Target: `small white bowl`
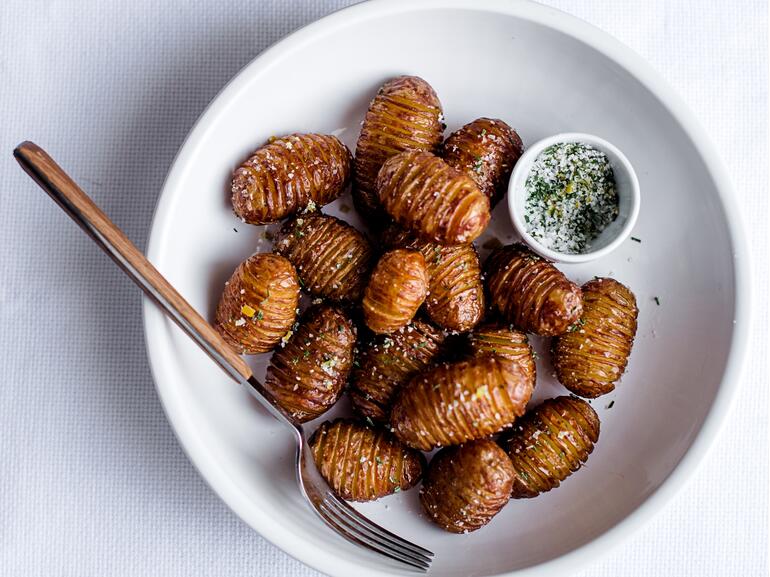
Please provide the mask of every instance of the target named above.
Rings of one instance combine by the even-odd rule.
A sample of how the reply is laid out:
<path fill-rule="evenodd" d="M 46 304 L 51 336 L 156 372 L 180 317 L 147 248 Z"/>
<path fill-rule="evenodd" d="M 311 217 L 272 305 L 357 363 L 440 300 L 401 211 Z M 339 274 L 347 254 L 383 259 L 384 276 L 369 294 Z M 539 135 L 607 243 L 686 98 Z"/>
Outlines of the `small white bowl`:
<path fill-rule="evenodd" d="M 638 217 L 640 202 L 640 193 L 638 179 L 632 166 L 624 154 L 616 147 L 607 141 L 594 135 L 579 133 L 562 133 L 542 139 L 529 147 L 515 165 L 508 187 L 508 206 L 511 219 L 516 230 L 523 240 L 534 252 L 551 261 L 566 263 L 582 263 L 598 259 L 607 255 L 620 245 L 630 234 Z M 619 202 L 619 214 L 591 244 L 590 250 L 583 253 L 571 254 L 559 252 L 543 246 L 540 242 L 527 232 L 526 225 L 523 220 L 526 198 L 525 184 L 533 164 L 543 150 L 556 143 L 583 143 L 601 151 L 606 154 L 614 173 Z"/>

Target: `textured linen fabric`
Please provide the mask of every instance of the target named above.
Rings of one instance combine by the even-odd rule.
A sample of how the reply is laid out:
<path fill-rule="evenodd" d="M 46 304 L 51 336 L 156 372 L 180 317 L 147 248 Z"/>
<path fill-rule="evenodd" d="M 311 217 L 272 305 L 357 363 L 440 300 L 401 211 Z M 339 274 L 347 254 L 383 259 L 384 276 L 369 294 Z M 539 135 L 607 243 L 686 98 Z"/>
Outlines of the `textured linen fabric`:
<path fill-rule="evenodd" d="M 145 356 L 139 292 L 15 165 L 10 151 L 20 140 L 31 139 L 47 147 L 140 247 L 144 246 L 155 202 L 170 163 L 195 119 L 224 83 L 259 52 L 294 29 L 349 3 L 343 0 L 181 2 L 76 0 L 4 0 L 0 5 L 0 372 L 0 576 L 318 576 L 268 543 L 234 516 L 202 481 L 180 449 L 158 403 Z M 632 0 L 550 0 L 546 3 L 573 13 L 609 32 L 645 57 L 684 98 L 718 146 L 732 174 L 754 252 L 757 307 L 747 369 L 735 411 L 710 456 L 689 485 L 646 528 L 581 574 L 586 577 L 767 575 L 768 419 L 768 277 L 767 8 L 766 0 Z"/>

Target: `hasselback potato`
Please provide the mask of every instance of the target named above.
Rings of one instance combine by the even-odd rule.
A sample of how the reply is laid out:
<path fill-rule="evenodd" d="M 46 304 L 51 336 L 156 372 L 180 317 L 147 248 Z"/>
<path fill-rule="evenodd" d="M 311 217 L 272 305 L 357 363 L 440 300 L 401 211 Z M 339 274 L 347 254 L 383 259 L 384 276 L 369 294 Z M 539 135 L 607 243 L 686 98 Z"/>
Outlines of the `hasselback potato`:
<path fill-rule="evenodd" d="M 317 134 L 294 134 L 273 139 L 259 149 L 234 171 L 231 188 L 233 209 L 238 217 L 251 224 L 263 224 L 276 222 L 305 208 L 312 202 L 319 207 L 329 203 L 340 195 L 350 180 L 352 157 L 346 146 L 336 136 Z"/>
<path fill-rule="evenodd" d="M 483 527 L 503 508 L 510 498 L 514 475 L 513 465 L 507 455 L 493 440 L 481 439 L 456 447 L 447 447 L 438 452 L 431 462 L 420 492 L 420 500 L 430 519 L 450 533 L 467 533 Z"/>
<path fill-rule="evenodd" d="M 476 328 L 469 336 L 468 342 L 471 354 L 477 356 L 493 354 L 518 362 L 534 387 L 536 379 L 536 370 L 535 355 L 526 334 L 512 327 L 503 325 L 499 323 L 487 323 Z"/>
<path fill-rule="evenodd" d="M 443 328 L 464 333 L 474 327 L 483 316 L 485 304 L 484 292 L 478 255 L 473 245 L 463 245 L 445 246 L 417 237 L 391 224 L 382 232 L 381 240 L 386 247 L 402 247 L 420 251 L 425 259 L 429 277 L 429 291 L 425 303 L 425 310 L 432 321 Z"/>
<path fill-rule="evenodd" d="M 424 257 L 420 252 L 406 249 L 396 249 L 383 254 L 372 273 L 365 290 L 362 305 L 366 325 L 375 333 L 390 333 L 408 324 L 424 301 L 428 290 L 428 274 Z"/>
<path fill-rule="evenodd" d="M 378 335 L 364 347 L 358 358 L 357 366 L 353 369 L 349 393 L 354 411 L 364 417 L 368 417 L 376 421 L 387 421 L 395 393 L 414 375 L 430 366 L 440 353 L 445 336 L 442 331 L 421 320 L 414 320 L 411 324 L 389 335 Z"/>
<path fill-rule="evenodd" d="M 511 425 L 517 416 L 521 416 L 532 393 L 532 383 L 518 363 L 497 356 L 487 356 L 465 361 L 442 365 L 416 375 L 399 391 L 390 416 L 391 427 L 398 438 L 408 446 L 427 451 L 438 447 L 458 444 L 471 440 L 487 437 Z"/>
<path fill-rule="evenodd" d="M 519 420 L 512 430 L 500 442 L 511 459 L 515 472 L 512 494 L 513 498 L 530 498 L 559 486 L 562 481 L 579 468 L 587 459 L 599 437 L 600 423 L 597 414 L 587 402 L 574 397 L 563 396 L 547 400 Z"/>
<path fill-rule="evenodd" d="M 568 279 L 549 262 L 537 255 L 521 244 L 503 246 L 495 250 L 489 257 L 484 266 L 486 280 L 491 302 L 506 321 L 512 323 L 521 330 L 543 336 L 554 336 L 566 332 L 571 325 L 578 320 L 582 312 L 582 300 L 580 288 Z"/>
<path fill-rule="evenodd" d="M 443 144 L 442 155 L 448 164 L 468 175 L 488 198 L 493 207 L 504 196 L 513 167 L 523 152 L 523 145 L 520 137 L 509 125 L 500 119 L 480 118 L 464 126 L 450 135 Z"/>
<path fill-rule="evenodd" d="M 331 216 L 320 214 L 305 214 L 289 220 L 282 228 L 276 241 L 275 250 L 294 264 L 303 286 L 311 295 L 328 298 L 337 301 L 357 301 L 361 298 L 372 265 L 373 251 L 366 237 L 352 226 L 341 220 Z"/>
<path fill-rule="evenodd" d="M 401 76 L 388 81 L 381 87 L 371 103 L 364 120 L 355 153 L 353 198 L 356 208 L 373 227 L 384 217 L 376 191 L 376 180 L 379 169 L 388 158 L 405 150 L 421 150 L 435 152 L 441 144 L 443 129 L 441 105 L 432 87 L 423 79 L 413 76 Z"/>
<path fill-rule="evenodd" d="M 569 390 L 583 397 L 594 398 L 612 391 L 625 370 L 636 333 L 638 309 L 634 295 L 628 288 L 611 278 L 597 278 L 583 285 L 583 313 L 578 322 L 564 334 L 553 340 L 553 363 L 558 380 Z"/>
<path fill-rule="evenodd" d="M 490 202 L 469 177 L 445 163 L 442 159 L 429 152 L 407 151 L 390 158 L 384 163 L 377 176 L 377 191 L 384 210 L 400 225 L 428 240 L 447 245 L 468 244 L 481 234 L 490 220 Z"/>
<path fill-rule="evenodd" d="M 295 321 L 300 289 L 296 271 L 290 262 L 281 256 L 268 253 L 254 255 L 239 265 L 227 283 L 217 307 L 215 326 L 229 344 L 240 353 L 253 354 L 268 352 L 285 336 Z"/>
<path fill-rule="evenodd" d="M 352 365 L 354 347 L 356 339 L 352 323 L 339 309 L 326 305 L 316 305 L 307 310 L 297 327 L 273 355 L 267 370 L 265 386 L 275 397 L 281 406 L 297 420 L 303 422 L 316 418 L 334 405 L 342 393 Z"/>
<path fill-rule="evenodd" d="M 323 423 L 310 439 L 311 450 L 319 471 L 337 495 L 350 501 L 369 501 L 413 487 L 421 480 L 425 466 L 425 459 L 422 454 L 406 447 L 389 433 L 348 419 L 340 419 Z"/>

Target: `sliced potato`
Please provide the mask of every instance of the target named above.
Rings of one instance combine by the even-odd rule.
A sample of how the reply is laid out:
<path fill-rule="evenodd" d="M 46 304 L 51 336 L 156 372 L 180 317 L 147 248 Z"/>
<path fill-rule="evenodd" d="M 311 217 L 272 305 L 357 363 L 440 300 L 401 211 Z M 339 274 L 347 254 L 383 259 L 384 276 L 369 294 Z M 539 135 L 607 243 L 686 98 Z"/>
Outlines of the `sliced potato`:
<path fill-rule="evenodd" d="M 492 435 L 511 425 L 517 417 L 522 415 L 533 391 L 531 382 L 518 363 L 497 356 L 486 356 L 466 361 L 442 365 L 419 374 L 411 379 L 399 392 L 390 416 L 391 427 L 398 438 L 408 446 L 427 451 L 438 447 L 458 444 Z"/>
<path fill-rule="evenodd" d="M 535 354 L 530 344 L 526 334 L 510 326 L 506 326 L 499 323 L 488 323 L 476 328 L 469 336 L 469 346 L 471 353 L 476 356 L 497 355 L 519 363 L 534 387 L 536 380 L 536 369 Z"/>
<path fill-rule="evenodd" d="M 516 327 L 526 332 L 544 336 L 554 336 L 566 332 L 573 323 L 577 321 L 582 312 L 582 298 L 580 288 L 549 262 L 537 255 L 522 244 L 517 244 L 500 247 L 490 255 L 484 266 L 487 286 L 492 304 L 507 322 L 513 323 Z"/>
<path fill-rule="evenodd" d="M 318 134 L 294 134 L 273 139 L 259 149 L 234 171 L 232 182 L 232 202 L 235 213 L 246 222 L 253 224 L 263 224 L 276 222 L 305 208 L 312 202 L 319 207 L 329 203 L 338 197 L 350 181 L 352 162 L 352 156 L 346 146 L 335 136 Z"/>
<path fill-rule="evenodd" d="M 446 245 L 469 244 L 483 232 L 490 220 L 490 202 L 469 177 L 448 165 L 440 158 L 428 152 L 406 151 L 388 159 L 378 173 L 377 186 L 378 195 L 384 209 L 399 225 L 413 231 L 425 239 Z"/>
<path fill-rule="evenodd" d="M 598 415 L 588 403 L 575 397 L 564 396 L 547 400 L 530 412 L 526 414 L 500 442 L 511 459 L 515 473 L 512 494 L 513 498 L 530 498 L 557 487 L 586 461 L 599 437 L 600 425 Z"/>
<path fill-rule="evenodd" d="M 310 444 L 315 462 L 320 472 L 337 495 L 344 499 L 352 501 L 368 501 L 411 488 L 421 480 L 425 466 L 425 459 L 422 454 L 404 446 L 388 432 L 346 419 L 340 419 L 323 423 L 311 438 Z"/>
<path fill-rule="evenodd" d="M 556 338 L 553 343 L 553 363 L 558 379 L 567 389 L 583 397 L 594 398 L 612 391 L 625 370 L 636 334 L 638 310 L 633 293 L 625 286 L 612 278 L 597 278 L 583 285 L 583 313 L 578 322 L 564 334 Z"/>
<path fill-rule="evenodd" d="M 290 262 L 284 257 L 268 253 L 254 255 L 239 265 L 227 282 L 217 308 L 215 326 L 229 344 L 240 353 L 251 354 L 263 353 L 272 350 L 292 326 L 295 321 L 300 289 L 296 271 Z"/>
<path fill-rule="evenodd" d="M 326 305 L 317 305 L 308 309 L 291 335 L 272 356 L 267 372 L 265 386 L 276 398 L 281 406 L 297 420 L 303 422 L 316 418 L 334 405 L 342 393 L 352 365 L 354 347 L 356 340 L 353 325 L 349 318 L 336 308 Z"/>
<path fill-rule="evenodd" d="M 275 244 L 275 251 L 289 259 L 294 265 L 304 288 L 312 295 L 338 301 L 360 301 L 372 266 L 373 251 L 365 236 L 349 224 L 332 216 L 320 214 L 306 214 L 291 219 L 283 226 Z"/>
<path fill-rule="evenodd" d="M 458 446 L 443 448 L 431 462 L 420 492 L 420 500 L 430 519 L 445 530 L 455 533 L 467 533 L 483 527 L 506 505 L 510 498 L 514 476 L 513 466 L 505 452 L 494 441 L 482 439 Z"/>

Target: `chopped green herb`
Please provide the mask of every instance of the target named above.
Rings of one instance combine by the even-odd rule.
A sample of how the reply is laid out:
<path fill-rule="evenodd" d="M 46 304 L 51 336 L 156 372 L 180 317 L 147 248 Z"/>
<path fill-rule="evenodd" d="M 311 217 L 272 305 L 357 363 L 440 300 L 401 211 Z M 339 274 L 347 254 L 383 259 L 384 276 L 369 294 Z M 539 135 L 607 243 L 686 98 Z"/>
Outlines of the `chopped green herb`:
<path fill-rule="evenodd" d="M 630 237 L 632 241 L 634 241 L 638 243 L 640 243 L 642 242 L 641 239 L 631 236 L 633 237 Z"/>
<path fill-rule="evenodd" d="M 607 409 L 611 409 L 614 406 L 615 402 L 613 399 L 605 408 Z"/>
<path fill-rule="evenodd" d="M 656 296 L 655 295 L 654 300 L 657 306 L 660 306 L 660 300 L 658 296 Z"/>
<path fill-rule="evenodd" d="M 234 227 L 233 226 L 233 231 L 237 233 L 239 231 Z"/>
<path fill-rule="evenodd" d="M 585 325 L 585 321 L 582 317 L 568 328 L 568 332 L 574 332 L 578 330 Z"/>
<path fill-rule="evenodd" d="M 374 424 L 374 423 L 371 418 L 367 416 L 365 419 L 368 425 L 372 427 L 376 426 Z"/>
<path fill-rule="evenodd" d="M 399 493 L 401 491 L 401 487 L 400 486 L 396 486 L 394 489 L 394 493 Z"/>
<path fill-rule="evenodd" d="M 264 317 L 264 315 L 262 311 L 260 310 L 258 310 L 256 314 L 256 320 L 261 321 Z"/>

